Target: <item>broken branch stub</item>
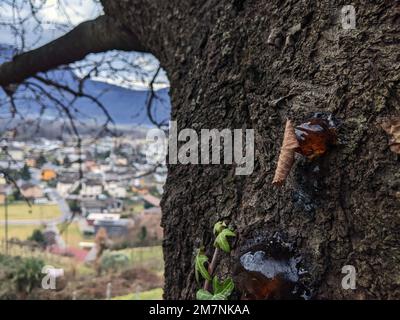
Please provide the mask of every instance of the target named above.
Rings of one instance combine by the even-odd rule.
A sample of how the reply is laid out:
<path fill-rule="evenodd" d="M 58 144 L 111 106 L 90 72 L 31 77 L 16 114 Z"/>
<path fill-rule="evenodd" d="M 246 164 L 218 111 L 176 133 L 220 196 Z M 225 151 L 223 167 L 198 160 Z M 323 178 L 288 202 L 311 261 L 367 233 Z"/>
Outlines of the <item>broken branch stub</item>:
<path fill-rule="evenodd" d="M 273 181 L 272 184 L 279 186 L 283 185 L 290 171 L 294 161 L 294 154 L 299 145 L 292 122 L 288 119 L 286 123 L 282 145 Z"/>

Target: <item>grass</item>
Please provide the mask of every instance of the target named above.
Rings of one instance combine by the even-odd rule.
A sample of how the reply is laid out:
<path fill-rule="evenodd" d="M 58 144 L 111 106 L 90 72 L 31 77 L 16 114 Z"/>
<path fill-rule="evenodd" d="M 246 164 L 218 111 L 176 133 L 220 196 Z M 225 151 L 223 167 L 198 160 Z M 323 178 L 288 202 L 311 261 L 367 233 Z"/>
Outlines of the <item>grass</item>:
<path fill-rule="evenodd" d="M 53 219 L 59 217 L 61 213 L 58 206 L 53 204 L 35 204 L 30 207 L 24 202 L 19 203 L 13 203 L 8 205 L 8 216 L 9 220 L 37 220 L 39 224 L 35 225 L 14 225 L 10 224 L 8 227 L 8 239 L 17 238 L 21 240 L 26 240 L 30 236 L 34 230 L 42 227 L 40 222 L 43 218 L 43 220 Z M 4 225 L 0 225 L 0 240 L 3 240 L 5 237 L 5 232 Z M 0 205 L 0 221 L 4 221 L 4 205 Z"/>
<path fill-rule="evenodd" d="M 135 215 L 140 213 L 144 210 L 144 206 L 143 203 L 137 202 L 133 202 L 129 204 L 128 202 L 127 206 L 128 208 L 122 214 L 122 216 L 126 216 Z"/>
<path fill-rule="evenodd" d="M 59 217 L 61 213 L 58 206 L 53 204 L 35 204 L 30 207 L 25 203 L 14 203 L 8 205 L 8 218 L 11 220 L 44 220 L 53 219 Z M 4 205 L 0 205 L 0 220 L 4 220 L 4 209 L 5 211 Z"/>
<path fill-rule="evenodd" d="M 46 262 L 46 264 L 52 265 L 56 267 L 62 267 L 67 270 L 72 268 L 73 262 L 69 257 L 64 257 L 59 255 L 55 255 L 45 251 L 39 250 L 33 250 L 26 247 L 18 246 L 20 245 L 9 244 L 8 255 L 13 256 L 19 256 L 24 258 L 28 258 L 33 257 L 38 258 Z M 4 245 L 0 249 L 0 253 L 5 254 Z"/>
<path fill-rule="evenodd" d="M 94 241 L 94 237 L 85 237 L 82 235 L 76 222 L 72 222 L 68 227 L 68 229 L 61 235 L 66 242 L 68 246 L 79 247 L 79 243 L 83 241 Z M 42 225 L 8 225 L 8 239 L 15 238 L 22 240 L 26 240 L 32 234 L 35 229 L 42 229 Z M 0 241 L 5 239 L 5 232 L 4 225 L 0 225 Z M 58 225 L 59 230 L 61 230 L 61 224 Z"/>
<path fill-rule="evenodd" d="M 114 297 L 113 300 L 162 300 L 163 291 L 162 288 L 158 288 L 147 291 L 145 291 L 138 293 L 134 293 L 122 296 Z"/>
<path fill-rule="evenodd" d="M 25 240 L 30 236 L 32 235 L 34 229 L 40 228 L 40 225 L 34 226 L 36 225 L 9 225 L 8 228 L 8 237 L 9 239 L 13 238 L 17 238 L 20 240 Z M 4 240 L 5 238 L 5 232 L 4 225 L 0 225 L 0 240 Z"/>
<path fill-rule="evenodd" d="M 132 266 L 139 266 L 147 268 L 152 271 L 159 273 L 163 273 L 164 268 L 164 264 L 162 248 L 161 246 L 154 246 L 150 247 L 131 248 L 119 250 L 114 252 L 122 253 L 126 255 L 129 259 Z"/>
<path fill-rule="evenodd" d="M 72 222 L 68 227 L 63 233 L 62 236 L 67 245 L 70 246 L 79 248 L 79 243 L 88 241 L 89 242 L 93 242 L 94 240 L 94 236 L 90 237 L 85 236 L 81 233 L 77 222 Z M 58 230 L 62 230 L 62 226 L 60 223 L 58 226 Z"/>

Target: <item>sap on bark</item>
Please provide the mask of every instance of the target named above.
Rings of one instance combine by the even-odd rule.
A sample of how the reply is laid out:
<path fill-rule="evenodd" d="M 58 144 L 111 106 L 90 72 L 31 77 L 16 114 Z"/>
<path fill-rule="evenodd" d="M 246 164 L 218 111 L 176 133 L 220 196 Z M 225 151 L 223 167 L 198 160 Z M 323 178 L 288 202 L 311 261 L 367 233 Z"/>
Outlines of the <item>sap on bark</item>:
<path fill-rule="evenodd" d="M 295 127 L 295 133 L 299 146 L 295 151 L 301 154 L 311 160 L 320 156 L 326 153 L 330 147 L 336 144 L 337 137 L 336 132 L 336 125 L 331 116 L 324 118 L 320 116 L 322 114 L 314 114 L 314 116 L 305 122 Z"/>
<path fill-rule="evenodd" d="M 266 300 L 289 299 L 310 299 L 310 291 L 303 282 L 303 276 L 308 273 L 301 266 L 301 257 L 295 254 L 293 248 L 276 237 L 271 240 L 253 245 L 245 249 L 236 259 L 234 273 L 233 277 L 236 289 L 240 292 L 242 300 Z"/>
<path fill-rule="evenodd" d="M 291 121 L 287 119 L 284 135 L 277 166 L 274 177 L 273 184 L 280 186 L 284 183 L 291 169 L 294 162 L 294 154 L 297 153 L 303 155 L 309 160 L 313 160 L 323 155 L 328 151 L 330 147 L 336 144 L 337 137 L 336 130 L 338 122 L 331 114 L 321 113 L 314 113 L 312 117 L 294 128 Z"/>

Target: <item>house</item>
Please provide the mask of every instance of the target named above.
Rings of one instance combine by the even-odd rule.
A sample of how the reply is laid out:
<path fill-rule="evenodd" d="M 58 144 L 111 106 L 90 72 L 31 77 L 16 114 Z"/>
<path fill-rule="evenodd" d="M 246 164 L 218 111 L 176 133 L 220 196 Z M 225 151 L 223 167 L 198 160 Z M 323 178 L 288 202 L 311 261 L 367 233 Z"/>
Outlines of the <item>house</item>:
<path fill-rule="evenodd" d="M 82 214 L 85 216 L 87 216 L 92 213 L 107 213 L 108 211 L 107 205 L 106 205 L 104 201 L 98 200 L 84 200 L 81 202 L 81 206 Z"/>
<path fill-rule="evenodd" d="M 116 162 L 117 165 L 126 166 L 128 165 L 128 159 L 124 157 L 117 157 L 115 162 Z"/>
<path fill-rule="evenodd" d="M 88 169 L 88 173 L 89 172 L 97 174 L 101 174 L 102 172 L 102 171 L 99 165 L 95 164 L 97 165 L 90 166 Z"/>
<path fill-rule="evenodd" d="M 7 151 L 8 155 L 10 156 L 13 161 L 23 161 L 24 159 L 24 151 L 20 149 L 16 148 L 8 148 Z"/>
<path fill-rule="evenodd" d="M 121 175 L 114 171 L 110 171 L 112 170 L 104 172 L 104 178 L 106 181 L 119 180 L 121 177 Z"/>
<path fill-rule="evenodd" d="M 119 174 L 127 173 L 129 169 L 127 166 L 121 165 L 116 165 L 113 167 L 113 171 Z"/>
<path fill-rule="evenodd" d="M 36 167 L 37 163 L 36 159 L 32 157 L 28 157 L 30 158 L 25 159 L 25 162 L 27 166 L 32 168 Z"/>
<path fill-rule="evenodd" d="M 124 201 L 119 199 L 110 198 L 106 198 L 108 199 L 104 200 L 107 206 L 109 212 L 114 213 L 121 213 L 123 209 Z"/>
<path fill-rule="evenodd" d="M 105 221 L 116 221 L 120 220 L 120 214 L 116 214 L 100 213 L 91 213 L 87 216 L 86 220 L 88 223 L 88 225 L 94 225 L 95 222 L 104 220 Z"/>
<path fill-rule="evenodd" d="M 20 188 L 20 191 L 23 196 L 28 199 L 39 199 L 44 197 L 44 193 L 41 187 L 38 187 L 40 186 L 29 183 L 25 183 L 27 184 L 23 184 Z"/>
<path fill-rule="evenodd" d="M 149 190 L 145 187 L 140 187 L 142 186 L 137 187 L 135 186 L 131 186 L 131 191 L 140 195 L 144 195 L 149 193 Z"/>
<path fill-rule="evenodd" d="M 80 170 L 81 164 L 78 162 L 73 162 L 70 167 L 71 169 L 76 171 Z"/>
<path fill-rule="evenodd" d="M 85 167 L 87 171 L 92 171 L 92 168 L 97 166 L 96 162 L 93 160 L 86 160 L 84 163 L 84 167 Z"/>
<path fill-rule="evenodd" d="M 133 221 L 129 219 L 119 219 L 117 220 L 97 220 L 94 222 L 95 234 L 97 234 L 98 230 L 102 228 L 104 228 L 107 232 L 108 237 L 113 238 L 122 238 L 128 234 L 131 227 L 133 223 Z"/>
<path fill-rule="evenodd" d="M 41 180 L 46 181 L 50 181 L 56 178 L 57 175 L 54 169 L 46 168 L 41 171 Z"/>
<path fill-rule="evenodd" d="M 111 196 L 115 198 L 126 198 L 127 194 L 127 191 L 125 187 L 121 186 L 121 185 L 118 181 L 114 180 L 109 180 L 105 185 L 105 189 L 108 193 Z"/>
<path fill-rule="evenodd" d="M 111 169 L 112 169 L 110 164 L 104 161 L 99 164 L 100 172 L 104 172 L 111 171 Z"/>
<path fill-rule="evenodd" d="M 84 163 L 84 167 L 85 167 L 87 172 L 91 172 L 97 174 L 101 174 L 100 166 L 98 165 L 96 161 L 91 159 L 92 160 L 86 160 Z"/>
<path fill-rule="evenodd" d="M 123 201 L 121 200 L 114 199 L 110 198 L 109 198 L 102 200 L 90 199 L 86 199 L 81 202 L 82 215 L 87 216 L 92 213 L 99 213 L 103 214 L 108 213 L 118 213 L 122 212 L 123 206 Z"/>
<path fill-rule="evenodd" d="M 80 195 L 84 197 L 96 197 L 102 194 L 103 190 L 103 185 L 101 181 L 99 180 L 86 180 L 86 181 L 82 183 L 82 187 L 80 191 Z"/>
<path fill-rule="evenodd" d="M 56 188 L 57 192 L 63 197 L 65 197 L 71 193 L 75 191 L 79 184 L 79 181 L 74 179 L 63 177 L 65 178 L 60 178 L 57 183 Z"/>

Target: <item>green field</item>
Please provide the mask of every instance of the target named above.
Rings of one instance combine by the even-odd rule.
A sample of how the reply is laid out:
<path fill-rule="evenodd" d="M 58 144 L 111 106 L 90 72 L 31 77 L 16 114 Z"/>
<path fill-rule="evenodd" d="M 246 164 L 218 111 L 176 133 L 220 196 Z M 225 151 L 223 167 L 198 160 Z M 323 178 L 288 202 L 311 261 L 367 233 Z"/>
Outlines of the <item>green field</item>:
<path fill-rule="evenodd" d="M 35 229 L 41 229 L 44 227 L 40 225 L 8 225 L 8 239 L 14 238 L 18 238 L 20 240 L 26 240 L 32 234 Z M 62 236 L 69 246 L 79 247 L 79 242 L 84 241 L 93 241 L 93 238 L 89 239 L 82 236 L 78 227 L 77 223 L 74 222 L 69 225 L 68 230 L 63 232 Z M 0 225 L 0 240 L 4 239 L 5 235 L 5 230 L 4 225 Z M 60 228 L 60 224 L 58 227 Z"/>
<path fill-rule="evenodd" d="M 9 226 L 8 227 L 8 237 L 9 239 L 14 238 L 16 238 L 20 240 L 25 240 L 30 236 L 31 236 L 34 229 L 40 228 L 40 225 L 34 226 L 36 225 L 11 225 Z M 0 240 L 4 240 L 5 236 L 5 230 L 4 225 L 0 225 Z"/>
<path fill-rule="evenodd" d="M 61 213 L 58 206 L 53 204 L 35 204 L 30 207 L 25 203 L 14 203 L 8 205 L 8 219 L 13 220 L 44 220 L 53 219 L 59 217 Z M 5 206 L 1 204 L 0 209 L 0 221 L 4 219 L 5 210 Z"/>
<path fill-rule="evenodd" d="M 112 252 L 124 253 L 129 259 L 133 267 L 134 266 L 141 266 L 147 268 L 152 271 L 162 274 L 164 270 L 164 264 L 162 248 L 161 246 L 154 246 L 150 247 L 131 248 L 115 251 Z"/>
<path fill-rule="evenodd" d="M 77 222 L 71 222 L 68 227 L 62 234 L 62 236 L 64 240 L 68 246 L 77 247 L 79 247 L 79 243 L 82 242 L 93 242 L 94 240 L 94 236 L 90 237 L 86 237 L 81 233 Z M 61 231 L 63 227 L 60 223 L 57 228 Z"/>
<path fill-rule="evenodd" d="M 8 220 L 37 220 L 39 224 L 33 225 L 15 225 L 9 224 L 8 229 L 8 239 L 17 238 L 21 240 L 26 240 L 32 233 L 34 229 L 41 228 L 41 224 L 40 221 L 45 220 L 53 219 L 59 217 L 61 213 L 57 205 L 33 205 L 30 207 L 25 203 L 14 203 L 8 205 Z M 4 221 L 4 215 L 5 211 L 4 205 L 0 205 L 0 221 Z M 5 235 L 5 230 L 4 225 L 0 225 L 0 240 L 4 239 Z"/>

